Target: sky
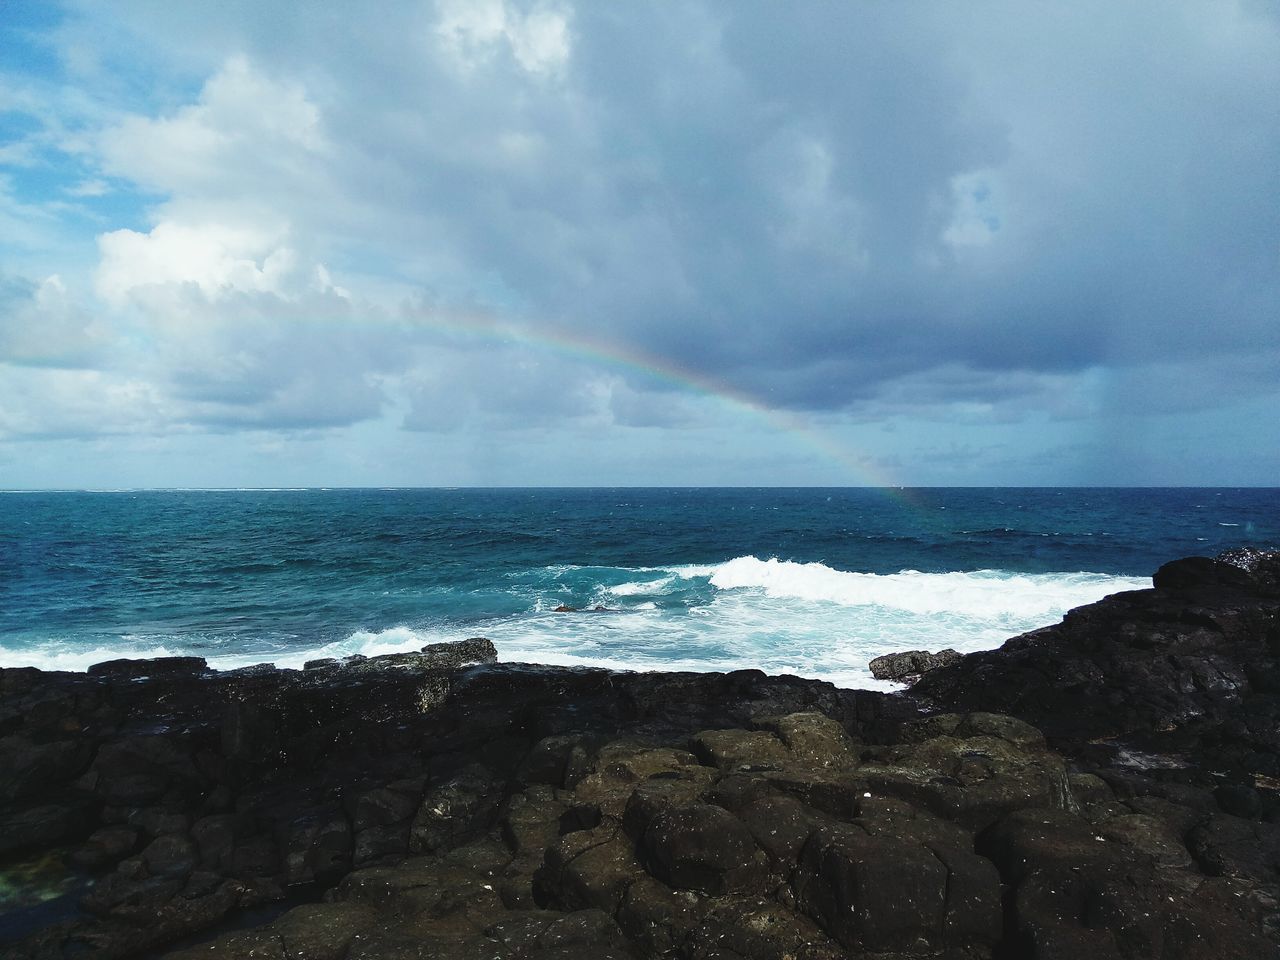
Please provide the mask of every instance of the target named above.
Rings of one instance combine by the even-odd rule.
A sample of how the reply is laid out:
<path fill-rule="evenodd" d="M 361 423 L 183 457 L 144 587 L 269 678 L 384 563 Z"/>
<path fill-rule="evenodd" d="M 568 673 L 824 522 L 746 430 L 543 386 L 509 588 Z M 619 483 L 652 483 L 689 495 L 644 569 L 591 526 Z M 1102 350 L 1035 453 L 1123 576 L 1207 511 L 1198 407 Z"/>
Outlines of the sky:
<path fill-rule="evenodd" d="M 555 485 L 1280 485 L 1280 7 L 1268 2 L 838 3 L 449 0 L 377 3 L 0 0 L 0 488 Z"/>

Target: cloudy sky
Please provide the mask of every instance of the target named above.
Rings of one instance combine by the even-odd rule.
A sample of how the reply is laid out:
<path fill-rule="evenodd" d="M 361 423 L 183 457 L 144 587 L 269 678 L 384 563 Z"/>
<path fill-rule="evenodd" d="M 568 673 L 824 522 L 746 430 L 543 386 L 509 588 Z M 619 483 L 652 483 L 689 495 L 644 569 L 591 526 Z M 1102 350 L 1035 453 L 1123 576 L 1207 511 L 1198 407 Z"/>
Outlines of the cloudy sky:
<path fill-rule="evenodd" d="M 356 6 L 346 2 L 92 3 L 0 0 L 0 487 L 649 484 L 1277 484 L 1280 480 L 1280 12 L 1270 2 L 834 3 L 419 0 Z"/>

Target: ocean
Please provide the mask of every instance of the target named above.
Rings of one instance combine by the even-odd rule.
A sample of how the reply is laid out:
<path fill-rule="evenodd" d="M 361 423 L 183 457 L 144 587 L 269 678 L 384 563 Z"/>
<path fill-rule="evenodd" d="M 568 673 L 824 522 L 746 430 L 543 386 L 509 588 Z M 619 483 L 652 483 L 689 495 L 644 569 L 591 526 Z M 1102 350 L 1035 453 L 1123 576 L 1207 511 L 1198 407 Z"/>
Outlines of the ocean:
<path fill-rule="evenodd" d="M 1151 573 L 1166 560 L 1241 546 L 1280 548 L 1280 489 L 814 489 L 317 489 L 166 491 L 10 492 L 0 496 L 0 665 L 77 670 L 109 658 L 198 654 L 220 670 L 264 662 L 299 668 L 309 658 L 415 650 L 427 643 L 486 635 L 502 660 L 643 670 L 727 670 L 747 667 L 828 680 L 850 687 L 877 687 L 866 662 L 888 651 L 923 648 L 987 649 L 1110 593 L 1149 586 Z"/>

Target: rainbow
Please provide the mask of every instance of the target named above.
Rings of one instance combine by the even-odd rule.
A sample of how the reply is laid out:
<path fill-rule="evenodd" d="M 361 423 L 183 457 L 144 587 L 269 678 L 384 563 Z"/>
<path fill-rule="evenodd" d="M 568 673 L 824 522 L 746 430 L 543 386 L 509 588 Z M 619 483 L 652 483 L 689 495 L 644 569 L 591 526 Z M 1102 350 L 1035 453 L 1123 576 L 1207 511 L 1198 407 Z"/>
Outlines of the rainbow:
<path fill-rule="evenodd" d="M 912 491 L 867 458 L 818 428 L 798 413 L 773 407 L 751 394 L 652 353 L 546 323 L 536 329 L 527 324 L 500 321 L 480 311 L 466 313 L 442 311 L 421 302 L 404 301 L 398 312 L 378 312 L 365 319 L 383 325 L 424 329 L 465 338 L 506 345 L 516 343 L 625 372 L 633 372 L 715 401 L 734 413 L 744 413 L 782 435 L 793 437 L 857 481 L 848 485 L 872 489 L 912 510 L 920 508 Z M 352 323 L 350 296 L 343 291 L 335 299 L 346 307 L 341 310 L 317 310 L 309 314 L 310 322 L 340 327 Z"/>
<path fill-rule="evenodd" d="M 835 464 L 858 482 L 850 485 L 875 488 L 907 506 L 912 506 L 908 492 L 892 477 L 848 446 L 813 425 L 798 413 L 772 407 L 750 394 L 651 353 L 566 329 L 553 327 L 536 330 L 501 322 L 480 314 L 445 317 L 433 310 L 429 315 L 419 314 L 415 319 L 420 325 L 443 333 L 507 344 L 516 343 L 623 372 L 638 373 L 681 390 L 714 400 L 732 412 L 745 413 L 775 431 L 795 438 L 826 460 Z"/>

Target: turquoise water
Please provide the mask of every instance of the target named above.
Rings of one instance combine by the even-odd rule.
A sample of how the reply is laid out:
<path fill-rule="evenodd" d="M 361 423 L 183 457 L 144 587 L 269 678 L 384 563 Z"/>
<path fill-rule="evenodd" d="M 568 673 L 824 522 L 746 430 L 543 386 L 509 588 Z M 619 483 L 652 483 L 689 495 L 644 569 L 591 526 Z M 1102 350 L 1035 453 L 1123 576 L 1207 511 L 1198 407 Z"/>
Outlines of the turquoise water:
<path fill-rule="evenodd" d="M 425 643 L 485 634 L 503 659 L 647 669 L 724 669 L 748 666 L 871 687 L 866 660 L 889 650 L 922 647 L 988 648 L 1108 593 L 1148 585 L 1151 572 L 1168 559 L 1240 546 L 1280 547 L 1280 490 L 1110 489 L 645 489 L 330 490 L 15 492 L 0 496 L 0 664 L 76 669 L 109 657 L 196 653 L 220 668 L 265 661 L 297 666 L 310 657 L 414 649 Z"/>

